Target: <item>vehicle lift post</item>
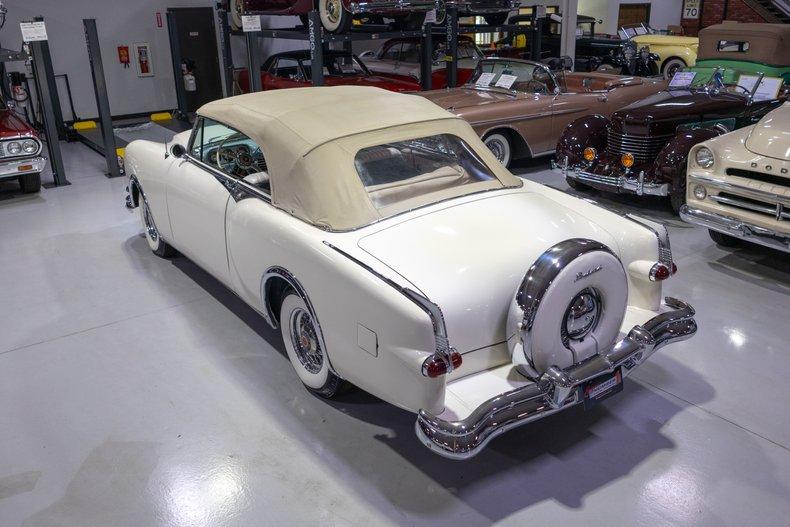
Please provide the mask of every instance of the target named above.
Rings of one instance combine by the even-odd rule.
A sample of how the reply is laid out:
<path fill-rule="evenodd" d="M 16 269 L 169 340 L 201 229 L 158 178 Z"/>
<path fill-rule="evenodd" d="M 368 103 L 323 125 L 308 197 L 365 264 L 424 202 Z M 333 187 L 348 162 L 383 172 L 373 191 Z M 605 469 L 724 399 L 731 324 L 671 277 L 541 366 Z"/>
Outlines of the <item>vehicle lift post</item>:
<path fill-rule="evenodd" d="M 450 7 L 448 6 L 446 10 L 446 48 L 447 56 L 445 57 L 447 66 L 447 86 L 453 88 L 457 86 L 458 73 L 457 70 L 457 59 L 458 55 L 457 51 L 458 37 L 458 12 L 457 7 Z"/>
<path fill-rule="evenodd" d="M 113 178 L 122 176 L 118 162 L 115 138 L 111 118 L 111 114 L 101 53 L 95 19 L 83 19 L 86 40 L 95 94 L 103 140 L 104 154 L 108 170 L 107 177 Z"/>
<path fill-rule="evenodd" d="M 309 46 L 311 58 L 311 81 L 314 86 L 324 86 L 323 66 L 324 62 L 323 55 L 324 49 L 322 35 L 322 29 L 319 11 L 313 10 L 308 13 L 308 28 Z"/>
<path fill-rule="evenodd" d="M 541 47 L 542 43 L 542 29 L 544 21 L 542 17 L 537 17 L 537 8 L 533 6 L 532 17 L 531 47 L 531 58 L 533 61 L 540 62 L 542 51 Z"/>
<path fill-rule="evenodd" d="M 425 91 L 431 90 L 432 88 L 433 37 L 430 23 L 424 24 L 422 29 L 423 33 L 421 38 L 422 42 L 421 48 L 422 54 L 420 61 L 420 76 L 422 89 Z"/>
<path fill-rule="evenodd" d="M 222 8 L 222 4 L 218 3 L 215 10 L 219 19 L 220 39 L 223 69 L 223 74 L 225 81 L 225 98 L 234 95 L 234 71 L 231 50 L 230 30 L 228 20 L 229 13 Z"/>
<path fill-rule="evenodd" d="M 245 37 L 247 49 L 248 74 L 249 80 L 250 92 L 253 93 L 262 91 L 261 78 L 260 36 L 262 36 L 260 31 L 245 32 Z"/>
<path fill-rule="evenodd" d="M 36 87 L 43 116 L 50 166 L 53 174 L 54 186 L 60 186 L 71 185 L 67 179 L 59 143 L 60 138 L 66 139 L 65 127 L 62 118 L 62 113 L 49 48 L 47 41 L 34 41 L 29 43 L 33 60 L 34 75 Z M 43 17 L 35 17 L 33 21 L 40 22 L 44 21 Z"/>

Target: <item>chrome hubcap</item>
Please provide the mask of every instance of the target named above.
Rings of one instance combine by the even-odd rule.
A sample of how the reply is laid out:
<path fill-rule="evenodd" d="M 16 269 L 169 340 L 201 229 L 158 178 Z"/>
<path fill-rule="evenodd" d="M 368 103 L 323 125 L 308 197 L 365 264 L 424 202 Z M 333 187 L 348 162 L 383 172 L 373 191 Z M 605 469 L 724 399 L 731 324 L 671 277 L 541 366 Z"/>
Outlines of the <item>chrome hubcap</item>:
<path fill-rule="evenodd" d="M 342 7 L 339 0 L 328 0 L 326 5 L 327 17 L 332 23 L 338 22 L 340 15 L 340 10 Z"/>
<path fill-rule="evenodd" d="M 563 339 L 566 343 L 570 340 L 582 340 L 595 329 L 602 313 L 602 306 L 600 296 L 596 290 L 591 288 L 587 288 L 579 292 L 571 301 L 566 311 L 564 325 L 562 331 Z"/>
<path fill-rule="evenodd" d="M 486 144 L 500 162 L 504 162 L 506 149 L 500 140 L 494 139 L 486 142 Z"/>
<path fill-rule="evenodd" d="M 323 355 L 311 317 L 309 313 L 303 309 L 297 308 L 291 313 L 290 320 L 290 331 L 292 343 L 297 357 L 304 368 L 311 374 L 317 374 L 321 369 L 323 362 Z"/>
<path fill-rule="evenodd" d="M 150 239 L 154 242 L 158 242 L 158 232 L 156 228 L 149 208 L 146 202 L 143 199 L 143 216 L 144 226 L 147 234 Z"/>

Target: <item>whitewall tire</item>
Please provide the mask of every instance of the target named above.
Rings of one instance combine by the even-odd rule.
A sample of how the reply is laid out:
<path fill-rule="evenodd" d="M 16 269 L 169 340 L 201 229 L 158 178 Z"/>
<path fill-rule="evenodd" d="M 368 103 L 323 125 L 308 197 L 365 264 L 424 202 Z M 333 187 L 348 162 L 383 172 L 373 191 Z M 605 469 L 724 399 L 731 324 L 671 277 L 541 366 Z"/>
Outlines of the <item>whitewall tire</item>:
<path fill-rule="evenodd" d="M 229 0 L 230 23 L 232 30 L 241 30 L 243 26 L 242 16 L 243 12 L 243 6 L 244 0 Z"/>
<path fill-rule="evenodd" d="M 508 167 L 512 158 L 512 148 L 509 140 L 503 133 L 494 133 L 487 136 L 484 140 L 485 145 L 488 147 L 503 166 Z"/>
<path fill-rule="evenodd" d="M 686 63 L 682 59 L 674 57 L 667 60 L 662 66 L 663 75 L 665 79 L 669 80 L 673 77 L 676 72 L 681 70 L 686 67 Z"/>
<path fill-rule="evenodd" d="M 175 249 L 162 239 L 156 226 L 150 209 L 146 201 L 140 195 L 140 202 L 138 208 L 145 238 L 152 252 L 157 255 L 164 258 L 174 256 L 176 253 Z"/>
<path fill-rule="evenodd" d="M 305 386 L 312 391 L 328 398 L 336 394 L 342 382 L 340 378 L 333 374 L 329 367 L 329 362 L 319 328 L 303 298 L 291 290 L 285 297 L 281 305 L 279 325 L 285 348 L 289 359 L 297 375 Z"/>
<path fill-rule="evenodd" d="M 346 33 L 351 26 L 352 20 L 351 14 L 344 8 L 342 0 L 318 0 L 318 10 L 323 27 L 328 31 L 334 33 Z"/>

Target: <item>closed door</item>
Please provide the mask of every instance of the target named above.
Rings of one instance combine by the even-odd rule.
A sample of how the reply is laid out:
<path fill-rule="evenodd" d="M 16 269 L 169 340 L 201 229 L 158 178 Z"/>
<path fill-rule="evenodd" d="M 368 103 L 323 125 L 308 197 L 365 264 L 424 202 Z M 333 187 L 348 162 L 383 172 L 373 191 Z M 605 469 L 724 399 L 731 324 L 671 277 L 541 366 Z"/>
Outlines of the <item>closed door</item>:
<path fill-rule="evenodd" d="M 637 4 L 621 4 L 619 8 L 618 27 L 639 25 L 640 23 L 649 24 L 651 4 L 647 3 L 639 3 Z"/>
<path fill-rule="evenodd" d="M 195 78 L 195 90 L 186 92 L 187 111 L 193 112 L 206 103 L 223 97 L 221 81 L 221 70 L 217 45 L 213 7 L 198 7 L 196 8 L 174 8 L 168 9 L 169 15 L 175 17 L 177 32 L 177 37 L 182 63 Z M 174 72 L 179 77 L 183 72 Z"/>

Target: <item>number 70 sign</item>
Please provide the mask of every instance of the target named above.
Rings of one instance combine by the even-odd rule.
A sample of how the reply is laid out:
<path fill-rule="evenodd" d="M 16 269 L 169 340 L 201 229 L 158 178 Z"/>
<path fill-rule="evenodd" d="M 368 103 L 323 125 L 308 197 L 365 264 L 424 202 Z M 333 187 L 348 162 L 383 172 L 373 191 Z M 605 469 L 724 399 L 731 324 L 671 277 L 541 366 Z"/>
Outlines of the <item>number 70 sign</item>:
<path fill-rule="evenodd" d="M 685 0 L 683 6 L 683 19 L 699 19 L 700 15 L 700 0 Z"/>

